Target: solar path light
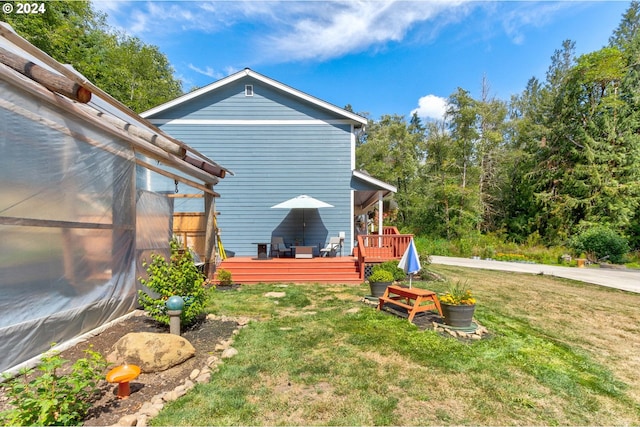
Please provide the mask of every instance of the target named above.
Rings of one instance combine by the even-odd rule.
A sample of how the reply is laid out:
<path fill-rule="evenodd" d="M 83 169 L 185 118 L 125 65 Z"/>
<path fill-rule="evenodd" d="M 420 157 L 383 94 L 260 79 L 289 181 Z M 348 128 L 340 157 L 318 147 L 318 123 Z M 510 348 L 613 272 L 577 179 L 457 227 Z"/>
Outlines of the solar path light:
<path fill-rule="evenodd" d="M 170 296 L 165 303 L 168 310 L 168 314 L 170 318 L 170 333 L 173 334 L 180 335 L 181 326 L 180 325 L 180 317 L 184 307 L 184 299 L 180 296 Z"/>

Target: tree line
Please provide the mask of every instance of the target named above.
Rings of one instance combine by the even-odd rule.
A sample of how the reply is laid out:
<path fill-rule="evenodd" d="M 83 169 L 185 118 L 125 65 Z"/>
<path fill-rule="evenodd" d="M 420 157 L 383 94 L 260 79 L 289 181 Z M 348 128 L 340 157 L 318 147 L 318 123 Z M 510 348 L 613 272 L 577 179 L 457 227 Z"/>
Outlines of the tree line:
<path fill-rule="evenodd" d="M 395 196 L 398 206 L 396 224 L 414 234 L 455 239 L 474 233 L 495 233 L 509 241 L 522 242 L 532 239 L 551 245 L 566 244 L 569 239 L 594 227 L 605 227 L 627 238 L 632 248 L 640 247 L 640 2 L 633 1 L 608 41 L 608 45 L 597 51 L 575 56 L 575 42 L 568 40 L 553 54 L 545 79 L 531 78 L 522 93 L 511 97 L 508 102 L 490 97 L 488 81 L 483 79 L 480 99 L 474 99 L 467 90 L 459 88 L 449 96 L 444 119 L 423 123 L 415 113 L 409 120 L 399 115 L 384 115 L 378 120 L 371 120 L 367 130 L 357 141 L 357 167 L 399 187 Z"/>
<path fill-rule="evenodd" d="M 139 113 L 175 98 L 183 94 L 181 81 L 174 77 L 174 71 L 165 55 L 155 46 L 146 44 L 138 38 L 118 32 L 108 26 L 105 15 L 94 10 L 88 0 L 77 1 L 47 1 L 44 13 L 38 14 L 5 14 L 2 19 L 11 25 L 16 32 L 31 43 L 63 64 L 70 64 L 90 81 L 133 110 Z"/>
<path fill-rule="evenodd" d="M 627 238 L 632 248 L 640 249 L 640 2 L 633 0 L 609 40 L 608 45 L 597 51 L 575 57 L 575 42 L 568 40 L 553 54 L 545 79 L 531 78 L 523 92 L 506 101 L 491 97 L 488 82 L 483 78 L 480 99 L 474 99 L 466 89 L 459 88 L 448 97 L 448 107 L 444 119 L 423 123 L 415 113 L 410 119 L 392 113 L 370 121 L 366 132 L 358 137 L 356 152 L 357 167 L 398 186 L 396 226 L 419 235 L 456 239 L 475 233 L 494 233 L 507 240 L 517 242 L 540 240 L 549 245 L 564 244 L 570 238 L 595 226 L 605 227 Z M 106 23 L 106 16 L 93 10 L 89 1 L 47 1 L 45 13 L 28 15 L 12 14 L 3 18 L 22 36 L 60 62 L 72 64 L 84 76 L 136 112 L 141 112 L 182 95 L 181 83 L 166 57 L 157 47 L 111 29 Z"/>

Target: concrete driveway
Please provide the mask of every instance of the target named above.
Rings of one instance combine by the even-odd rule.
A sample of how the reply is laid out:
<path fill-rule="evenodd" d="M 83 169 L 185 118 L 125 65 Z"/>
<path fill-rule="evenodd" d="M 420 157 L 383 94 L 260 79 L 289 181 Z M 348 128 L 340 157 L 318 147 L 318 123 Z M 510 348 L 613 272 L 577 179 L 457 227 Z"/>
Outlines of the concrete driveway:
<path fill-rule="evenodd" d="M 584 268 L 553 266 L 549 265 L 498 261 L 451 257 L 436 256 L 432 256 L 432 264 L 436 264 L 475 268 L 504 271 L 535 274 L 541 274 L 575 280 L 633 292 L 640 293 L 640 270 L 633 270 L 598 268 Z"/>

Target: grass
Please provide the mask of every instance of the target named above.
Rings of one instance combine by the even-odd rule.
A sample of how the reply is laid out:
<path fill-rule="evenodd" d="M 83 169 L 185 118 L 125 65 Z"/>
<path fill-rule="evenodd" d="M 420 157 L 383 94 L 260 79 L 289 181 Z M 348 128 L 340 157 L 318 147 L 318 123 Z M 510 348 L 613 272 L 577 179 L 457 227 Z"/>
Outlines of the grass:
<path fill-rule="evenodd" d="M 256 319 L 236 336 L 234 344 L 240 355 L 226 361 L 208 384 L 201 384 L 181 399 L 167 406 L 152 422 L 156 425 L 576 425 L 636 425 L 640 423 L 640 320 L 640 295 L 555 278 L 439 266 L 435 271 L 453 280 L 468 280 L 479 301 L 475 317 L 492 332 L 490 338 L 466 343 L 419 329 L 402 318 L 370 308 L 358 300 L 369 291 L 363 286 L 307 285 L 245 285 L 239 292 L 215 292 L 209 310 L 218 314 L 249 316 Z M 446 290 L 441 282 L 420 282 L 416 285 L 440 292 Z M 268 298 L 263 295 L 273 290 L 287 293 L 283 299 Z"/>

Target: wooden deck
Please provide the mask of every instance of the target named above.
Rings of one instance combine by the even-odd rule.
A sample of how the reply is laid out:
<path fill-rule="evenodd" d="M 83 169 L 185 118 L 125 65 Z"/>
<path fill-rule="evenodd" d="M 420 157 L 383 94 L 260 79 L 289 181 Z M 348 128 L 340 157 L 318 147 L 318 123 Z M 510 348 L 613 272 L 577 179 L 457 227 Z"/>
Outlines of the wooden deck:
<path fill-rule="evenodd" d="M 254 257 L 232 257 L 223 261 L 219 267 L 231 272 L 234 282 L 246 284 L 257 283 L 328 283 L 359 284 L 365 281 L 365 266 L 379 263 L 394 259 L 400 259 L 413 237 L 411 234 L 399 234 L 395 227 L 385 227 L 383 235 L 358 235 L 358 245 L 354 252 L 354 256 L 332 257 L 318 257 L 309 259 L 291 258 L 280 258 L 258 259 Z"/>
<path fill-rule="evenodd" d="M 246 257 L 231 257 L 223 261 L 219 267 L 231 272 L 234 282 L 244 284 L 267 283 L 316 283 L 339 284 L 359 284 L 363 282 L 360 276 L 357 258 L 349 256 L 339 257 L 318 257 L 310 259 L 282 258 L 273 258 L 261 260 L 248 256 Z"/>

